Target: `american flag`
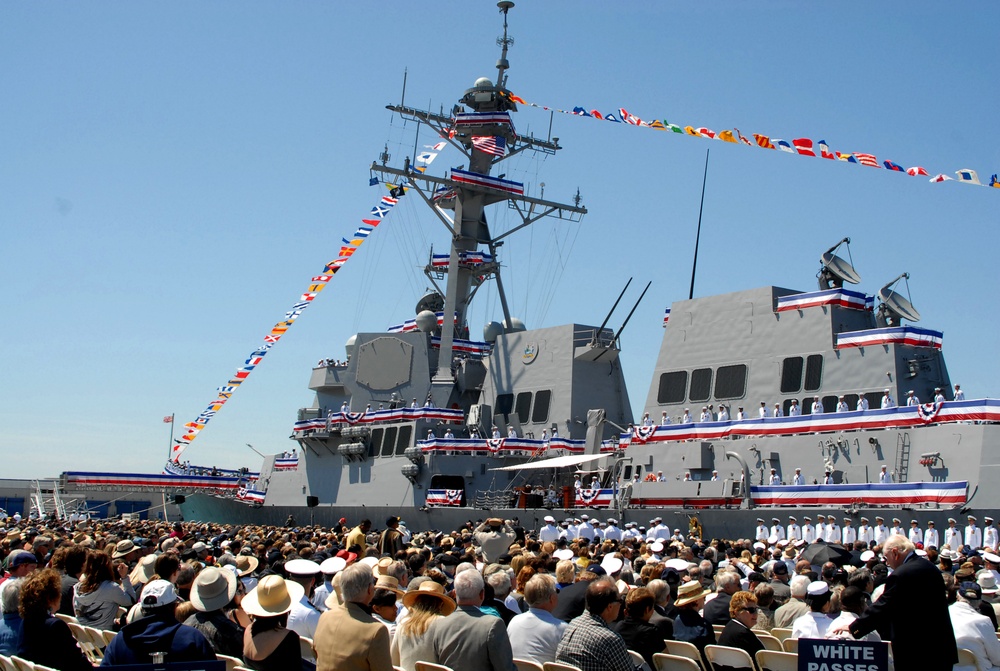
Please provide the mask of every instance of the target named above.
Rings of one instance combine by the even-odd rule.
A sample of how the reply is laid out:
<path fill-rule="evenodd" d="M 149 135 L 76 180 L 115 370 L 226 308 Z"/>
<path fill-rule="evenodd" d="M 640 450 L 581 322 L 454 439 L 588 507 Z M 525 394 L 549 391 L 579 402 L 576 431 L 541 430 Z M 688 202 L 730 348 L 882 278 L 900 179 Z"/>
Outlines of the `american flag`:
<path fill-rule="evenodd" d="M 475 148 L 485 153 L 495 155 L 501 157 L 505 156 L 506 152 L 506 141 L 504 137 L 500 136 L 472 136 L 472 143 Z"/>
<path fill-rule="evenodd" d="M 162 423 L 173 423 L 174 418 L 173 415 L 169 415 L 171 416 L 164 416 L 162 421 L 164 422 Z"/>

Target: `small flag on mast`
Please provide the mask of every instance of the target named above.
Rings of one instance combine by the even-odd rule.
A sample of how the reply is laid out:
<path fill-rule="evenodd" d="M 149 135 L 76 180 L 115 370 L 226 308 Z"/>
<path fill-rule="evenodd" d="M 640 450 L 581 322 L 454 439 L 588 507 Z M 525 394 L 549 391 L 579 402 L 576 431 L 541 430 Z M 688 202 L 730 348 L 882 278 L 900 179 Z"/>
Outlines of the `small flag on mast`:
<path fill-rule="evenodd" d="M 164 422 L 162 423 L 173 423 L 174 418 L 173 414 L 169 416 L 164 416 L 162 421 Z"/>
<path fill-rule="evenodd" d="M 475 148 L 485 153 L 501 157 L 505 156 L 506 152 L 506 141 L 504 137 L 500 136 L 472 136 L 472 143 Z"/>

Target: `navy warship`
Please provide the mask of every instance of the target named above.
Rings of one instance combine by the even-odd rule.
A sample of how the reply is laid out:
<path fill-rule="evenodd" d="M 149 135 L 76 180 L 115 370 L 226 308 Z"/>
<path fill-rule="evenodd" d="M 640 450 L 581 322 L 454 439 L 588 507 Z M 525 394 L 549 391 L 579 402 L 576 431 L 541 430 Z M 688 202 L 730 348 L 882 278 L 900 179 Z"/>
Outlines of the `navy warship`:
<path fill-rule="evenodd" d="M 464 155 L 465 164 L 438 176 L 416 169 L 409 159 L 394 167 L 384 155 L 370 171 L 398 194 L 424 202 L 451 239 L 448 254 L 430 254 L 425 270 L 433 289 L 419 300 L 411 317 L 387 331 L 357 332 L 345 345 L 345 360 L 325 359 L 310 372 L 311 402 L 290 422 L 295 448 L 265 458 L 260 472 L 202 473 L 170 463 L 166 472 L 190 492 L 179 500 L 185 519 L 282 524 L 290 516 L 300 523 L 400 516 L 413 528 L 451 528 L 464 521 L 490 516 L 517 517 L 525 527 L 540 525 L 543 517 L 608 517 L 643 524 L 662 516 L 667 526 L 687 528 L 696 521 L 710 536 L 746 536 L 758 517 L 816 512 L 943 521 L 963 510 L 1000 511 L 995 486 L 1000 445 L 998 400 L 967 400 L 951 382 L 943 356 L 943 333 L 915 325 L 921 317 L 901 288 L 909 276 L 905 272 L 870 296 L 844 287 L 861 283 L 859 271 L 839 254 L 847 239 L 821 254 L 817 288 L 804 291 L 771 286 L 674 302 L 664 315 L 662 342 L 641 416 L 634 417 L 620 360 L 622 330 L 583 322 L 529 329 L 512 315 L 502 278 L 501 253 L 518 243 L 517 233 L 545 216 L 577 223 L 587 212 L 578 196 L 565 203 L 527 195 L 524 185 L 504 178 L 502 162 L 526 150 L 556 155 L 559 141 L 516 132 L 518 101 L 508 88 L 507 2 L 499 2 L 505 26 L 496 78 L 478 78 L 449 112 L 436 113 L 398 104 L 388 110 L 431 128 Z M 494 290 L 505 319 L 487 324 L 478 340 L 466 318 L 473 299 Z M 496 208 L 507 208 L 521 221 L 500 235 L 489 225 Z"/>

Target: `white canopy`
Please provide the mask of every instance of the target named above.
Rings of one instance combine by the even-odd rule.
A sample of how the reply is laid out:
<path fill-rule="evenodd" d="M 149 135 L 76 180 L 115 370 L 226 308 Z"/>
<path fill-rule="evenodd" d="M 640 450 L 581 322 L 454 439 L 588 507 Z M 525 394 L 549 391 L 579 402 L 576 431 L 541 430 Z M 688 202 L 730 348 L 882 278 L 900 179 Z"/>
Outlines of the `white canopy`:
<path fill-rule="evenodd" d="M 493 468 L 488 470 L 495 471 L 511 471 L 556 468 L 571 466 L 607 457 L 614 456 L 610 454 L 590 454 L 586 455 L 574 455 L 562 456 L 544 460 L 516 465 Z"/>

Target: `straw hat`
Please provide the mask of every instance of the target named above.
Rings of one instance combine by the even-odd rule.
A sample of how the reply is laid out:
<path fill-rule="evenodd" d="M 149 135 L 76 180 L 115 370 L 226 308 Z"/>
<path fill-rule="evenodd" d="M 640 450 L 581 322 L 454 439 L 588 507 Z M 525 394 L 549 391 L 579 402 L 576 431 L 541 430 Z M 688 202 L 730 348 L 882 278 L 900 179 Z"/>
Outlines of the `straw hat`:
<path fill-rule="evenodd" d="M 236 566 L 239 571 L 240 577 L 244 577 L 253 573 L 257 568 L 259 564 L 259 560 L 257 557 L 246 555 L 240 555 L 236 557 Z"/>
<path fill-rule="evenodd" d="M 680 607 L 696 601 L 710 593 L 708 589 L 703 589 L 702 585 L 696 581 L 691 581 L 679 585 L 677 597 L 675 602 L 675 606 Z"/>
<path fill-rule="evenodd" d="M 117 542 L 115 550 L 112 556 L 113 559 L 120 559 L 136 549 L 134 543 L 130 540 L 125 539 Z"/>
<path fill-rule="evenodd" d="M 402 589 L 400 589 L 398 579 L 392 576 L 382 574 L 377 576 L 377 580 L 375 585 L 375 589 L 384 589 L 393 592 L 398 596 L 400 596 L 404 593 Z"/>
<path fill-rule="evenodd" d="M 243 598 L 242 603 L 243 610 L 250 615 L 258 617 L 271 617 L 281 615 L 289 612 L 295 603 L 301 599 L 304 593 L 304 587 L 293 581 L 286 581 L 279 575 L 269 575 L 260 580 L 257 586 L 253 589 Z"/>
<path fill-rule="evenodd" d="M 221 609 L 229 603 L 235 595 L 237 590 L 237 577 L 232 571 L 213 567 L 208 567 L 201 571 L 196 578 L 191 588 L 190 599 L 196 609 L 203 612 L 209 612 Z"/>
<path fill-rule="evenodd" d="M 158 556 L 151 554 L 143 557 L 132 570 L 129 576 L 130 581 L 134 584 L 144 584 L 149 583 L 155 573 L 155 563 Z"/>
<path fill-rule="evenodd" d="M 406 592 L 401 600 L 405 608 L 411 609 L 419 596 L 430 596 L 439 600 L 441 604 L 441 613 L 446 616 L 455 611 L 456 607 L 456 603 L 446 594 L 443 586 L 431 580 L 427 580 L 419 585 L 417 589 Z"/>

